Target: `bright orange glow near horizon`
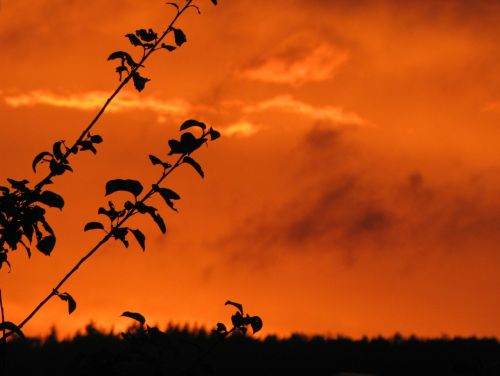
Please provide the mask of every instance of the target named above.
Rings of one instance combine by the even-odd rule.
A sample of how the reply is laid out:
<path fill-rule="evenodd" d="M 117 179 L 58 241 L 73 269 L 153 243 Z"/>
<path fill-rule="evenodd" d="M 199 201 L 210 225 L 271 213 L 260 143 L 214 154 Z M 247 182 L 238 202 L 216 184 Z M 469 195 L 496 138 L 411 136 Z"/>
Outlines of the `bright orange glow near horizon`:
<path fill-rule="evenodd" d="M 421 3 L 282 0 L 275 1 L 221 0 L 216 8 L 207 0 L 198 0 L 203 13 L 187 12 L 177 24 L 187 34 L 187 43 L 173 52 L 155 53 L 142 72 L 152 80 L 141 94 L 130 87 L 121 93 L 94 130 L 104 138 L 96 156 L 84 152 L 73 158 L 74 173 L 59 177 L 50 189 L 65 196 L 65 209 L 48 211 L 59 241 L 50 258 L 35 250 L 30 260 L 22 249 L 10 254 L 11 272 L 5 267 L 0 270 L 0 283 L 8 321 L 20 322 L 72 266 L 99 240 L 98 233 L 82 231 L 86 222 L 98 220 L 97 209 L 107 203 L 103 187 L 110 178 L 129 178 L 151 183 L 160 172 L 148 162 L 147 154 L 166 156 L 168 139 L 179 136 L 178 127 L 187 118 L 199 119 L 221 131 L 223 137 L 195 154 L 207 174 L 203 181 L 192 169 L 180 168 L 166 184 L 181 195 L 176 214 L 157 201 L 168 228 L 165 236 L 146 218 L 133 223 L 147 235 L 147 248 L 144 254 L 133 240 L 129 249 L 111 241 L 62 288 L 74 296 L 79 306 L 69 317 L 64 303 L 55 298 L 24 328 L 27 335 L 46 333 L 53 324 L 66 335 L 93 321 L 100 327 L 122 328 L 130 322 L 118 316 L 124 311 L 139 311 L 152 323 L 187 323 L 209 327 L 220 321 L 228 322 L 232 310 L 222 304 L 228 299 L 243 303 L 245 309 L 264 318 L 263 335 L 293 333 L 364 336 L 401 334 L 423 336 L 500 336 L 500 44 L 500 5 L 493 1 L 472 2 L 432 1 Z M 72 141 L 89 122 L 118 83 L 114 62 L 105 60 L 115 50 L 133 51 L 124 35 L 139 28 L 163 29 L 174 13 L 163 1 L 98 1 L 0 0 L 0 44 L 2 48 L 0 93 L 2 186 L 8 178 L 37 180 L 30 167 L 33 157 L 60 139 Z"/>

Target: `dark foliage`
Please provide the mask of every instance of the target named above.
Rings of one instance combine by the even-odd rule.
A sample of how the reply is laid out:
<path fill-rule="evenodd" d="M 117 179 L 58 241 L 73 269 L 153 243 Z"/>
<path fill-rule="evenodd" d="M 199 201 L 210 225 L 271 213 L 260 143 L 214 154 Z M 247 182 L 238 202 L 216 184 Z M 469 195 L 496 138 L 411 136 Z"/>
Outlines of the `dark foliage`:
<path fill-rule="evenodd" d="M 354 340 L 343 337 L 332 339 L 294 335 L 286 339 L 279 339 L 273 336 L 260 340 L 238 334 L 227 338 L 221 343 L 217 334 L 200 329 L 190 330 L 186 327 L 171 326 L 163 333 L 150 332 L 151 340 L 146 340 L 145 333 L 135 326 L 128 331 L 136 334 L 133 340 L 128 340 L 114 334 L 100 331 L 88 324 L 85 334 L 76 335 L 73 339 L 59 341 L 53 336 L 43 339 L 14 340 L 10 343 L 7 367 L 9 374 L 46 375 L 229 375 L 332 375 L 343 372 L 362 373 L 377 375 L 500 375 L 500 343 L 494 339 L 461 338 L 447 339 L 425 339 L 394 337 L 389 339 L 381 338 Z"/>

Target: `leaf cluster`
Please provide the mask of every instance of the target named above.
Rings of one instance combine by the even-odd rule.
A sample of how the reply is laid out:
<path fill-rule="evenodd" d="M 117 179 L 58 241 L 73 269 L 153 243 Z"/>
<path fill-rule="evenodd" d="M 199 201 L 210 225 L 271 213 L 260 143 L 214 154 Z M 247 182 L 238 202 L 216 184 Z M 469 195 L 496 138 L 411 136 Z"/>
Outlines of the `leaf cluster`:
<path fill-rule="evenodd" d="M 229 300 L 224 304 L 233 306 L 237 309 L 236 313 L 231 316 L 232 329 L 228 330 L 225 324 L 218 322 L 216 328 L 212 330 L 223 338 L 236 331 L 246 335 L 249 326 L 252 330 L 253 335 L 254 334 L 261 330 L 263 326 L 263 320 L 258 316 L 251 316 L 247 313 L 245 316 L 242 304 L 238 303 Z"/>
<path fill-rule="evenodd" d="M 101 206 L 98 210 L 98 214 L 108 218 L 108 225 L 95 221 L 85 224 L 84 231 L 95 230 L 103 230 L 109 237 L 120 241 L 125 247 L 129 247 L 128 235 L 132 234 L 144 252 L 146 245 L 146 237 L 140 229 L 124 226 L 125 221 L 135 215 L 148 215 L 156 224 L 162 233 L 166 232 L 165 222 L 158 209 L 146 203 L 151 196 L 158 195 L 170 209 L 177 212 L 175 201 L 180 200 L 180 195 L 172 189 L 160 185 L 171 172 L 183 164 L 191 166 L 203 178 L 204 172 L 200 164 L 189 155 L 203 145 L 220 137 L 220 133 L 199 121 L 190 119 L 181 124 L 180 130 L 185 132 L 178 139 L 172 139 L 167 142 L 170 148 L 167 156 L 178 154 L 177 162 L 170 163 L 155 155 L 149 155 L 149 159 L 152 165 L 162 167 L 161 176 L 156 183 L 151 184 L 150 190 L 145 194 L 143 185 L 140 181 L 132 179 L 112 179 L 107 182 L 105 188 L 105 195 L 110 196 L 120 191 L 132 195 L 131 199 L 124 202 L 123 207 L 117 208 L 113 201 L 108 201 L 107 208 Z M 201 133 L 198 137 L 186 130 L 191 128 L 199 129 Z"/>

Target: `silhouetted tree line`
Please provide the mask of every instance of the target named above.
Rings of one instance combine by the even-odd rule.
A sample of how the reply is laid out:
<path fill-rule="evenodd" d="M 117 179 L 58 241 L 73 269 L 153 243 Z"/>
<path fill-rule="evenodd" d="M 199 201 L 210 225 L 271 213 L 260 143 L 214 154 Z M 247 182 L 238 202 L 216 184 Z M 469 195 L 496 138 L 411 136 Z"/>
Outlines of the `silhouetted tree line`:
<path fill-rule="evenodd" d="M 455 338 L 421 339 L 396 335 L 391 338 L 366 338 L 355 340 L 345 337 L 330 338 L 295 335 L 282 339 L 271 336 L 261 340 L 237 334 L 222 340 L 217 332 L 170 325 L 165 331 L 149 332 L 137 327 L 130 329 L 125 335 L 101 331 L 89 323 L 84 333 L 77 334 L 71 339 L 59 340 L 54 332 L 45 338 L 33 338 L 13 340 L 8 346 L 4 371 L 12 375 L 215 375 L 331 375 L 350 373 L 376 375 L 500 375 L 500 343 L 494 338 Z"/>

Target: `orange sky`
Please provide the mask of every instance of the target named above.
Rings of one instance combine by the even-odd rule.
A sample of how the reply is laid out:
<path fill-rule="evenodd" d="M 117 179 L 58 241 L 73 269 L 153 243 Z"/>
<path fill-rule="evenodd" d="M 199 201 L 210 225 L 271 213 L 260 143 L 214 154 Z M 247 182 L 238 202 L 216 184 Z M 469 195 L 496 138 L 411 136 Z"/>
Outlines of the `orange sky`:
<path fill-rule="evenodd" d="M 54 323 L 66 334 L 92 320 L 102 326 L 120 328 L 130 322 L 118 316 L 125 310 L 142 312 L 151 323 L 188 322 L 211 327 L 218 321 L 227 321 L 232 311 L 222 305 L 227 299 L 242 302 L 249 312 L 264 317 L 264 334 L 297 332 L 355 336 L 401 333 L 423 336 L 471 335 L 500 337 L 500 153 L 498 148 L 500 135 L 500 5 L 493 1 L 438 1 L 409 5 L 403 2 L 279 0 L 275 1 L 221 0 L 218 8 L 199 0 L 203 15 L 186 14 L 178 24 L 187 34 L 188 42 L 174 53 L 155 54 L 143 73 L 152 80 L 140 95 L 130 88 L 123 92 L 95 130 L 105 138 L 96 157 L 80 153 L 73 161 L 74 173 L 61 177 L 51 189 L 65 195 L 65 209 L 49 211 L 59 243 L 50 258 L 36 251 L 30 261 L 22 250 L 11 254 L 12 271 L 1 269 L 0 280 L 8 320 L 19 322 L 69 269 L 98 239 L 97 233 L 82 233 L 84 223 L 98 219 L 97 208 L 105 204 L 104 185 L 111 178 L 139 178 L 147 184 L 159 173 L 148 162 L 147 154 L 166 155 L 168 138 L 176 137 L 180 122 L 194 117 L 219 129 L 224 137 L 196 154 L 207 174 L 203 182 L 191 169 L 178 170 L 167 185 L 182 195 L 178 214 L 162 209 L 169 230 L 165 237 L 147 220 L 137 222 L 149 239 L 145 254 L 134 243 L 128 250 L 113 242 L 100 252 L 65 287 L 78 301 L 78 309 L 69 317 L 63 302 L 54 299 L 24 330 L 29 334 L 44 333 Z M 33 157 L 59 139 L 74 140 L 118 82 L 113 63 L 105 61 L 111 51 L 131 49 L 123 35 L 145 26 L 160 30 L 173 15 L 162 1 L 2 0 L 0 10 L 1 81 L 0 96 L 2 177 L 37 181 L 30 167 Z"/>

